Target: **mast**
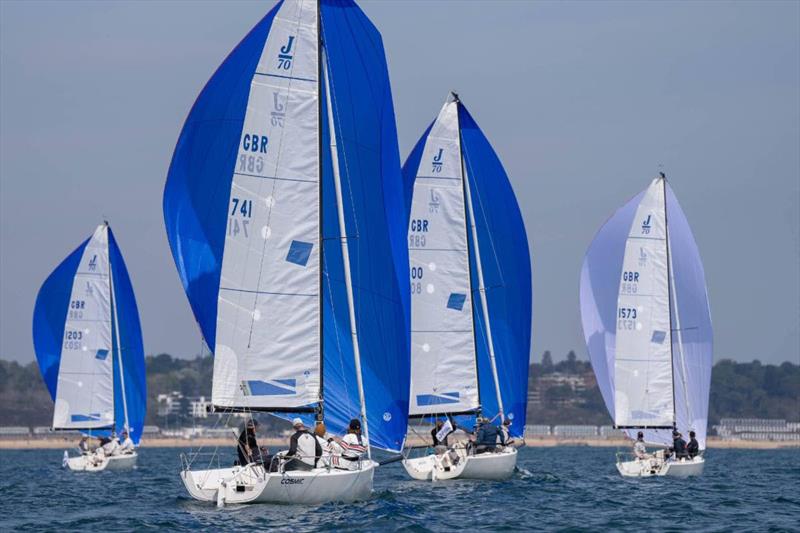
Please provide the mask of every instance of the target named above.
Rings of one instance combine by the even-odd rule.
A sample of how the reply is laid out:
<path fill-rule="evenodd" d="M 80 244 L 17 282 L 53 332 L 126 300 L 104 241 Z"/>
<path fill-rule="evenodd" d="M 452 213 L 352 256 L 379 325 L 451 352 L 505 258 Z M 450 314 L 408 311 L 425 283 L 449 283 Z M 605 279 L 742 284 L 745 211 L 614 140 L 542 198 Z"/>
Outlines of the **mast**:
<path fill-rule="evenodd" d="M 456 124 L 458 133 L 459 147 L 459 158 L 462 174 L 462 193 L 465 209 L 467 205 L 467 194 L 466 171 L 464 163 L 461 134 L 460 125 L 460 120 L 458 114 L 458 106 L 460 102 L 457 92 L 451 91 L 451 95 L 456 105 Z M 478 398 L 478 405 L 477 416 L 482 417 L 482 407 L 480 391 L 480 376 L 477 347 L 478 343 L 476 326 L 473 312 L 469 316 L 472 323 L 473 343 L 475 367 L 476 382 Z M 473 295 L 472 279 L 469 258 L 472 254 L 472 247 L 469 241 L 469 237 L 467 229 L 467 225 L 465 222 L 465 240 L 467 244 L 467 252 L 468 274 L 467 279 L 469 286 L 469 295 Z M 474 308 L 474 297 L 473 300 L 472 298 Z"/>
<path fill-rule="evenodd" d="M 107 221 L 104 221 L 106 232 L 108 255 L 108 268 L 110 295 L 114 326 L 114 333 L 117 349 L 117 356 L 119 368 L 120 382 L 122 395 L 124 418 L 124 426 L 125 430 L 130 431 L 129 426 L 128 412 L 125 385 L 125 378 L 119 330 L 119 324 L 113 278 L 113 273 L 111 268 L 110 249 L 110 229 Z"/>
<path fill-rule="evenodd" d="M 367 451 L 367 456 L 371 459 L 371 447 L 369 443 L 369 435 L 360 356 L 356 319 L 354 307 L 352 281 L 350 266 L 349 250 L 344 213 L 342 191 L 338 157 L 338 152 L 329 77 L 327 71 L 327 55 L 324 55 L 322 69 L 325 79 L 327 111 L 330 135 L 330 145 L 337 206 L 338 222 L 340 234 L 340 240 L 343 260 L 349 317 L 357 382 L 360 404 L 360 413 L 363 423 L 364 435 Z"/>
<path fill-rule="evenodd" d="M 675 283 L 674 278 L 674 270 L 672 264 L 668 226 L 666 176 L 662 171 L 659 176 L 661 176 L 664 199 L 665 236 L 667 255 L 668 283 L 668 292 L 670 311 L 670 330 L 677 332 L 679 357 L 681 365 L 683 390 L 684 399 L 687 411 L 691 417 L 690 412 L 686 377 L 687 375 L 682 347 L 682 334 L 678 309 L 677 294 L 674 290 Z M 671 366 L 672 370 L 673 408 L 674 415 L 673 428 L 677 430 L 677 405 L 675 402 L 675 388 L 674 355 L 672 340 L 670 334 Z M 674 306 L 675 328 L 672 328 L 672 310 Z M 691 419 L 687 421 L 691 424 Z"/>
<path fill-rule="evenodd" d="M 323 145 L 322 134 L 322 124 L 324 119 L 322 115 L 322 54 L 321 21 L 321 10 L 320 1 L 317 0 L 317 72 L 318 107 L 317 120 L 318 152 L 317 160 L 318 168 L 318 228 L 319 250 L 319 400 L 316 418 L 316 423 L 322 423 L 324 419 L 324 333 L 323 327 L 324 307 L 324 261 L 323 254 L 324 250 L 323 229 L 323 195 L 322 162 Z"/>
<path fill-rule="evenodd" d="M 504 408 L 500 388 L 488 309 L 488 305 L 480 255 L 480 252 L 474 213 L 465 162 L 463 146 L 461 138 L 460 121 L 457 115 L 461 161 L 464 193 L 469 217 L 469 222 L 472 234 L 473 248 L 478 277 L 478 289 L 480 296 L 482 312 L 485 325 L 492 373 L 501 421 L 505 420 Z M 453 93 L 457 106 L 461 103 L 457 95 Z M 476 343 L 476 372 L 477 370 L 477 341 Z"/>

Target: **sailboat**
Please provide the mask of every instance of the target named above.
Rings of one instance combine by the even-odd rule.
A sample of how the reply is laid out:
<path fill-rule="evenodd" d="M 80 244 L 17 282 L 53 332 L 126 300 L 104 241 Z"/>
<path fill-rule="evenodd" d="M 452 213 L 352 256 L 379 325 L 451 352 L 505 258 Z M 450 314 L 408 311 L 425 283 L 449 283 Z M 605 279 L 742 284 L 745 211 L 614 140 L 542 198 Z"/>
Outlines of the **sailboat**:
<path fill-rule="evenodd" d="M 408 233 L 411 285 L 411 379 L 410 418 L 432 420 L 445 417 L 467 429 L 479 417 L 491 417 L 497 423 L 510 419 L 510 437 L 522 438 L 525 425 L 531 329 L 531 267 L 526 234 L 521 213 L 506 173 L 488 141 L 455 92 L 451 93 L 438 115 L 416 145 L 402 169 L 410 218 Z M 510 478 L 516 467 L 517 450 L 512 446 L 501 447 L 493 453 L 477 454 L 460 444 L 446 454 L 431 454 L 402 461 L 410 477 L 422 480 L 468 478 L 496 480 Z"/>
<path fill-rule="evenodd" d="M 312 503 L 361 500 L 370 496 L 376 462 L 371 459 L 372 448 L 399 451 L 403 448 L 407 420 L 409 385 L 409 287 L 402 183 L 390 84 L 380 34 L 356 4 L 348 0 L 285 0 L 277 4 L 245 37 L 215 72 L 195 102 L 178 140 L 166 183 L 163 206 L 167 234 L 179 275 L 206 344 L 214 353 L 212 408 L 219 413 L 265 412 L 288 419 L 299 417 L 309 426 L 322 421 L 332 435 L 345 432 L 351 419 L 359 418 L 368 452 L 354 471 L 323 467 L 307 471 L 271 471 L 256 463 L 211 469 L 195 469 L 190 456 L 180 475 L 191 497 L 220 505 L 257 502 Z"/>
<path fill-rule="evenodd" d="M 141 330 L 134 293 L 122 255 L 109 225 L 104 222 L 49 275 L 38 293 L 33 316 L 33 339 L 37 360 L 43 379 L 54 402 L 52 429 L 79 431 L 87 436 L 106 437 L 127 431 L 137 447 L 141 438 L 146 408 L 145 364 Z M 87 471 L 122 470 L 134 468 L 139 455 L 135 452 L 97 458 L 87 453 L 70 458 L 66 452 L 65 464 L 70 470 Z"/>
<path fill-rule="evenodd" d="M 593 368 L 605 403 L 616 427 L 634 439 L 640 430 L 647 444 L 668 448 L 673 442 L 673 430 L 685 436 L 694 431 L 701 450 L 705 450 L 712 357 L 712 328 L 704 272 L 698 249 L 687 220 L 664 174 L 660 173 L 647 188 L 625 204 L 602 226 L 587 251 L 581 273 L 580 298 L 583 329 Z M 653 476 L 688 476 L 701 474 L 705 463 L 702 453 L 691 459 L 670 457 L 668 450 L 661 449 L 650 457 L 632 459 L 618 454 L 617 469 L 625 477 Z"/>

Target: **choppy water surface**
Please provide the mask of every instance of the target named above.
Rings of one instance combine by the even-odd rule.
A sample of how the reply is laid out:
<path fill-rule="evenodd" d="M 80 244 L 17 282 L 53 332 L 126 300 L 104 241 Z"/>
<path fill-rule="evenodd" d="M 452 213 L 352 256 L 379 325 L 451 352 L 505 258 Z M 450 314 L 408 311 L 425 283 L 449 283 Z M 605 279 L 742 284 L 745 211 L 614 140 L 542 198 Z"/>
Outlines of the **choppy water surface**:
<path fill-rule="evenodd" d="M 221 509 L 189 499 L 178 476 L 180 449 L 141 449 L 138 469 L 127 473 L 76 474 L 60 469 L 62 451 L 0 451 L 0 530 L 62 531 L 72 529 L 104 531 L 152 528 L 173 530 L 204 529 L 208 530 L 365 531 L 535 530 L 654 530 L 695 531 L 800 530 L 800 451 L 710 450 L 704 476 L 687 480 L 660 478 L 631 480 L 621 479 L 614 467 L 614 448 L 567 447 L 563 448 L 524 448 L 519 455 L 520 472 L 510 481 L 500 483 L 455 481 L 433 484 L 409 480 L 400 464 L 385 465 L 376 472 L 373 498 L 358 504 L 328 504 L 314 507 L 269 505 L 233 506 Z"/>

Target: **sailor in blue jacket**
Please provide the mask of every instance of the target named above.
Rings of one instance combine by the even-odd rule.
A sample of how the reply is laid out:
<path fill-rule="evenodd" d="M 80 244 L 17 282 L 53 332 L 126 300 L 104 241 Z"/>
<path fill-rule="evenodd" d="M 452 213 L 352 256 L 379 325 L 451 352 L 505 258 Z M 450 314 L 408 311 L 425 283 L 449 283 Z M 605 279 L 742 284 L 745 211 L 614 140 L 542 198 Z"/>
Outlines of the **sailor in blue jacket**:
<path fill-rule="evenodd" d="M 478 425 L 475 443 L 475 453 L 477 454 L 494 451 L 496 447 L 498 438 L 500 439 L 500 444 L 505 446 L 505 437 L 502 431 L 496 426 L 483 417 L 478 420 Z"/>

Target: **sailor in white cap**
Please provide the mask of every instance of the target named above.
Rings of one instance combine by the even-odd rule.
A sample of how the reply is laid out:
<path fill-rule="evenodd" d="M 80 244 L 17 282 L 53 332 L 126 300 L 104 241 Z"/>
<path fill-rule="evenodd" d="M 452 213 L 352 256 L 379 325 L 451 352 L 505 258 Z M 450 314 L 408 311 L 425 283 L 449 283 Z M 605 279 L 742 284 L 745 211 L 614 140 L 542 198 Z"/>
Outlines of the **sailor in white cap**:
<path fill-rule="evenodd" d="M 288 461 L 285 465 L 284 471 L 297 470 L 302 470 L 306 471 L 311 470 L 316 467 L 318 461 L 322 455 L 322 448 L 317 440 L 305 427 L 303 422 L 300 418 L 296 418 L 291 421 L 295 432 L 290 438 L 290 446 L 288 451 L 285 456 Z"/>

